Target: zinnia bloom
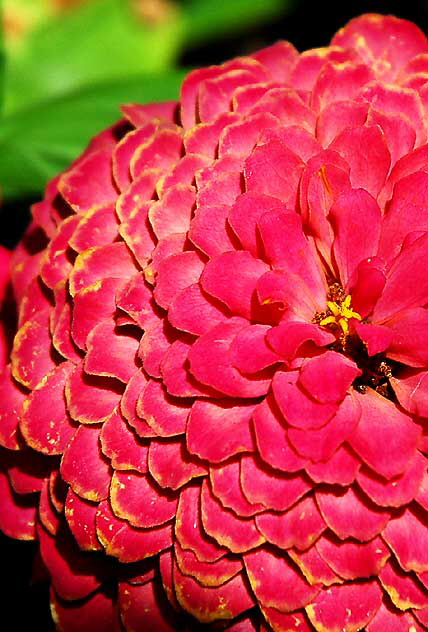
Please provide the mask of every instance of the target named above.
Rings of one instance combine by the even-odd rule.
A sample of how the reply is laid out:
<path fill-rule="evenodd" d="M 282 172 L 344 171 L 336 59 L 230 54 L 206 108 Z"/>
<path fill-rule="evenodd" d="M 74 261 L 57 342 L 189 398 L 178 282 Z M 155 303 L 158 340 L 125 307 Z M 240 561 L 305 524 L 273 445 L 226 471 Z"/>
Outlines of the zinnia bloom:
<path fill-rule="evenodd" d="M 330 47 L 299 53 L 286 41 L 220 66 L 193 71 L 184 82 L 179 103 L 123 107 L 124 119 L 95 138 L 81 158 L 48 185 L 44 200 L 33 207 L 33 221 L 14 255 L 13 282 L 19 317 L 10 363 L 3 373 L 0 391 L 2 461 L 0 526 L 8 535 L 39 539 L 41 556 L 51 578 L 52 613 L 63 632 L 206 629 L 239 632 L 350 632 L 419 631 L 428 629 L 428 212 L 428 41 L 413 24 L 389 16 L 365 15 L 352 21 L 333 38 Z"/>

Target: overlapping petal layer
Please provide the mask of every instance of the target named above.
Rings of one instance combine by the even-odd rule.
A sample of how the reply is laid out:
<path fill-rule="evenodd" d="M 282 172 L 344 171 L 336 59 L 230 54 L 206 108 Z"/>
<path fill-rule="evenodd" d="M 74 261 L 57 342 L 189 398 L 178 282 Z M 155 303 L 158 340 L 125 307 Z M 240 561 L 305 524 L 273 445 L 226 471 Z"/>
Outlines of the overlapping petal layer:
<path fill-rule="evenodd" d="M 191 73 L 183 83 L 180 103 L 123 107 L 124 119 L 95 138 L 71 167 L 48 185 L 45 199 L 33 207 L 33 221 L 15 253 L 11 276 L 19 321 L 11 353 L 0 376 L 1 530 L 15 538 L 38 538 L 52 587 L 52 610 L 59 629 L 71 632 L 79 618 L 82 629 L 123 630 L 230 630 L 235 632 L 428 630 L 428 381 L 427 328 L 428 282 L 424 265 L 428 252 L 428 41 L 414 25 L 390 16 L 364 15 L 343 28 L 328 47 L 300 53 L 284 41 L 255 54 Z"/>

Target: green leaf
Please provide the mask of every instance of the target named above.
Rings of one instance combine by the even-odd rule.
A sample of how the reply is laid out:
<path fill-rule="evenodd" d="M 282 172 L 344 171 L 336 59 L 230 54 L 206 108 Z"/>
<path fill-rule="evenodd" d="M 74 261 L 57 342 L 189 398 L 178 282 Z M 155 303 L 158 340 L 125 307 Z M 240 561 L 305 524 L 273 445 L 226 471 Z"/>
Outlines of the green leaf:
<path fill-rule="evenodd" d="M 138 19 L 129 2 L 122 0 L 92 0 L 41 23 L 27 38 L 22 47 L 16 51 L 9 51 L 5 89 L 5 110 L 9 112 L 27 107 L 36 101 L 68 92 L 95 82 L 163 71 L 171 67 L 176 58 L 182 42 L 182 22 L 179 10 L 172 10 L 160 23 L 152 24 Z"/>
<path fill-rule="evenodd" d="M 173 71 L 160 75 L 148 75 L 101 84 L 74 92 L 59 98 L 40 103 L 26 110 L 4 117 L 0 122 L 0 191 L 3 197 L 8 198 L 41 193 L 48 179 L 65 168 L 84 148 L 92 136 L 121 117 L 118 106 L 122 103 L 138 102 L 143 103 L 176 99 L 181 82 L 187 71 Z"/>
<path fill-rule="evenodd" d="M 208 39 L 239 32 L 264 21 L 268 21 L 277 16 L 285 14 L 291 7 L 295 0 L 184 0 L 183 5 L 184 17 L 185 44 L 194 46 L 205 43 Z"/>

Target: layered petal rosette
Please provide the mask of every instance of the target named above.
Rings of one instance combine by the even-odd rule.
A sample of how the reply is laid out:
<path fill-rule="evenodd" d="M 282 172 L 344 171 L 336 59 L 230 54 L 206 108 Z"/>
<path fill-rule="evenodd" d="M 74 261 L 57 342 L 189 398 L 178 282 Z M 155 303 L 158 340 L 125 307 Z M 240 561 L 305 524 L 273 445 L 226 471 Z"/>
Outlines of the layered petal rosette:
<path fill-rule="evenodd" d="M 44 200 L 33 207 L 33 221 L 14 255 L 13 281 L 19 323 L 9 364 L 1 376 L 0 394 L 2 462 L 0 527 L 12 537 L 39 539 L 41 556 L 51 578 L 52 613 L 60 631 L 114 631 L 228 630 L 236 632 L 345 632 L 420 631 L 428 629 L 428 217 L 428 41 L 414 25 L 390 16 L 366 15 L 352 21 L 334 37 L 329 47 L 299 53 L 286 41 L 220 66 L 193 71 L 184 82 L 179 103 L 123 107 L 124 119 L 95 138 L 82 156 L 48 186 Z"/>

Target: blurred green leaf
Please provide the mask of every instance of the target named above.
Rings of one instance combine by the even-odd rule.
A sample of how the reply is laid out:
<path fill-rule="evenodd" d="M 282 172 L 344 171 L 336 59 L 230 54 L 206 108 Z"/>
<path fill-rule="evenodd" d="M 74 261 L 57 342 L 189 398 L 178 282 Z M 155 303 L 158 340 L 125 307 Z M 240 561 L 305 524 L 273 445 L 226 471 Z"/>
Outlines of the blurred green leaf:
<path fill-rule="evenodd" d="M 179 11 L 174 9 L 161 21 L 155 24 L 139 19 L 131 9 L 130 3 L 123 0 L 92 0 L 44 22 L 29 35 L 21 48 L 8 56 L 5 90 L 5 110 L 9 112 L 26 107 L 39 100 L 75 89 L 97 81 L 133 76 L 138 74 L 160 72 L 170 67 L 176 58 L 182 42 L 182 23 Z"/>
<path fill-rule="evenodd" d="M 294 0 L 183 0 L 185 43 L 193 46 L 205 43 L 211 38 L 238 32 L 287 12 L 291 7 Z"/>
<path fill-rule="evenodd" d="M 0 3 L 0 113 L 1 113 L 3 106 L 4 89 L 5 69 L 5 57 L 4 44 L 3 21 L 3 16 L 1 2 Z"/>
<path fill-rule="evenodd" d="M 103 128 L 120 118 L 119 105 L 123 103 L 137 102 L 146 103 L 177 98 L 180 84 L 186 71 L 182 70 L 156 75 L 147 75 L 101 84 L 74 92 L 62 97 L 43 102 L 25 110 L 6 116 L 0 122 L 0 192 L 4 198 L 9 198 L 40 193 L 49 179 L 62 170 L 80 153 L 92 136 Z"/>

